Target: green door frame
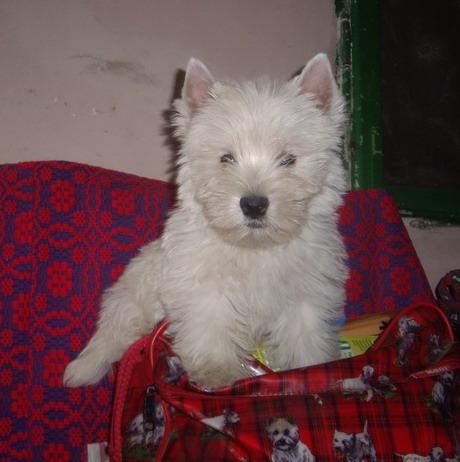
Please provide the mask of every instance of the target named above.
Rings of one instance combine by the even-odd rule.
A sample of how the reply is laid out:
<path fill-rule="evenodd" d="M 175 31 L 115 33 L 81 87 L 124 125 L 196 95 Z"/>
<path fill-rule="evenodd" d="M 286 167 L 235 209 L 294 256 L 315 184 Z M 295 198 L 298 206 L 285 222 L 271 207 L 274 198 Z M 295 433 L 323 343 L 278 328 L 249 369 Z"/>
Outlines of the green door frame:
<path fill-rule="evenodd" d="M 336 0 L 336 14 L 338 22 L 339 37 L 337 55 L 337 74 L 339 83 L 348 102 L 350 115 L 350 125 L 345 141 L 345 162 L 348 168 L 350 177 L 349 185 L 351 189 L 361 189 L 385 187 L 395 198 L 403 216 L 416 216 L 456 223 L 460 223 L 460 190 L 444 188 L 423 188 L 410 186 L 394 186 L 385 184 L 383 176 L 383 159 L 381 106 L 379 42 L 380 38 L 379 23 L 379 0 Z"/>

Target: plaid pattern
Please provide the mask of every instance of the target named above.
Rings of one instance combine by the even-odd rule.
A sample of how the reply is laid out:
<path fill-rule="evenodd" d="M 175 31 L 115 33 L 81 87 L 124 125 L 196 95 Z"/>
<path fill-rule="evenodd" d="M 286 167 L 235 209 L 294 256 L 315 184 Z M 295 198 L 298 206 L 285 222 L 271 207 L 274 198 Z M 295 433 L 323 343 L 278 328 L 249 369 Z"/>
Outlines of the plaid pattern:
<path fill-rule="evenodd" d="M 158 236 L 175 192 L 170 184 L 81 164 L 65 162 L 32 162 L 0 166 L 0 392 L 3 401 L 0 410 L 0 462 L 47 461 L 83 462 L 87 460 L 87 444 L 107 441 L 114 383 L 110 375 L 96 386 L 74 389 L 62 388 L 62 376 L 65 366 L 83 347 L 93 333 L 102 291 L 114 282 L 140 247 Z M 340 227 L 347 247 L 351 272 L 347 287 L 346 316 L 355 317 L 364 313 L 398 309 L 420 300 L 430 300 L 432 295 L 422 269 L 393 202 L 383 190 L 349 192 L 340 214 Z"/>
<path fill-rule="evenodd" d="M 124 450 L 124 461 L 225 461 L 308 460 L 301 458 L 275 458 L 273 442 L 269 433 L 272 428 L 289 430 L 297 426 L 300 438 L 296 446 L 306 445 L 317 461 L 346 460 L 360 462 L 364 460 L 394 461 L 400 459 L 394 453 L 428 455 L 433 448 L 441 447 L 446 457 L 453 457 L 456 449 L 455 436 L 460 437 L 460 346 L 453 343 L 452 331 L 443 313 L 435 305 L 421 304 L 403 310 L 391 323 L 372 349 L 361 356 L 296 370 L 270 374 L 240 381 L 233 386 L 210 391 L 201 390 L 189 383 L 185 374 L 175 376 L 176 382 L 170 384 L 172 351 L 164 331 L 165 325 L 133 347 L 122 362 L 119 377 L 120 385 L 116 394 L 112 449 L 113 462 L 119 461 Z M 140 431 L 152 432 L 156 425 L 162 437 L 158 440 L 133 438 L 131 423 L 134 417 L 145 412 L 145 389 L 153 385 L 153 406 L 161 406 L 164 419 L 153 420 Z M 355 450 L 347 460 L 346 439 L 363 438 L 363 434 L 369 437 L 369 454 Z M 367 370 L 367 378 L 358 384 L 357 378 L 362 377 Z M 404 341 L 415 332 L 412 343 Z M 436 393 L 442 390 L 444 402 Z"/>

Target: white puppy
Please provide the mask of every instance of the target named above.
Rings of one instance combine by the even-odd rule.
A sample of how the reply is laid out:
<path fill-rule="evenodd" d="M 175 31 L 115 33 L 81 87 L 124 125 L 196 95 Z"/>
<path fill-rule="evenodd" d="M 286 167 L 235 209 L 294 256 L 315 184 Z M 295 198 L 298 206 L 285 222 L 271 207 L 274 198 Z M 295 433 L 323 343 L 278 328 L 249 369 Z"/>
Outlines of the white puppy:
<path fill-rule="evenodd" d="M 145 429 L 144 418 L 143 413 L 138 413 L 135 417 L 130 423 L 127 430 L 128 442 L 129 446 L 140 445 L 144 444 L 146 438 L 147 430 Z"/>
<path fill-rule="evenodd" d="M 335 431 L 333 437 L 333 444 L 332 442 L 333 449 L 338 459 L 342 459 L 348 462 L 361 462 L 364 460 L 371 462 L 377 462 L 377 457 L 375 448 L 371 437 L 368 432 L 368 425 L 366 420 L 363 431 L 358 433 L 348 433 L 336 430 Z"/>
<path fill-rule="evenodd" d="M 271 419 L 268 425 L 267 430 L 268 435 L 273 447 L 273 451 L 271 457 L 272 462 L 315 462 L 315 458 L 308 447 L 300 440 L 299 429 L 297 425 L 291 419 L 281 418 L 277 418 L 275 419 Z"/>
<path fill-rule="evenodd" d="M 404 462 L 442 462 L 444 459 L 444 452 L 442 448 L 438 447 L 433 447 L 429 455 L 425 456 L 420 455 L 416 454 L 406 454 L 406 455 L 395 453 L 395 455 L 401 457 Z"/>
<path fill-rule="evenodd" d="M 336 430 L 335 429 L 333 437 L 333 449 L 337 459 L 344 459 L 348 462 L 355 462 L 357 450 L 356 433 L 348 433 Z"/>
<path fill-rule="evenodd" d="M 237 424 L 240 420 L 239 416 L 236 412 L 224 410 L 222 414 L 212 417 L 208 417 L 200 420 L 202 423 L 215 429 L 221 432 L 225 429 Z"/>
<path fill-rule="evenodd" d="M 162 405 L 159 403 L 155 404 L 154 422 L 146 422 L 143 413 L 136 415 L 129 425 L 127 430 L 128 446 L 146 446 L 157 447 L 159 444 L 165 432 L 165 417 Z"/>
<path fill-rule="evenodd" d="M 343 394 L 357 394 L 366 393 L 366 401 L 370 401 L 373 396 L 373 389 L 369 382 L 372 378 L 374 373 L 374 367 L 367 365 L 362 368 L 360 376 L 353 378 L 340 379 L 337 382 L 341 387 Z"/>
<path fill-rule="evenodd" d="M 362 454 L 362 459 L 367 460 L 370 462 L 377 462 L 377 458 L 376 451 L 374 446 L 373 441 L 368 431 L 367 419 L 362 432 L 356 433 L 356 442 L 358 447 L 359 447 Z"/>
<path fill-rule="evenodd" d="M 309 62 L 298 77 L 282 85 L 265 80 L 241 83 L 215 81 L 201 61 L 190 59 L 181 98 L 176 103 L 176 133 L 182 144 L 178 162 L 178 188 L 177 203 L 166 224 L 162 238 L 143 247 L 113 287 L 105 293 L 96 332 L 77 359 L 68 365 L 63 380 L 68 387 L 98 382 L 134 341 L 151 331 L 163 317 L 169 320 L 175 350 L 192 380 L 206 386 L 224 385 L 248 374 L 242 363 L 259 345 L 272 352 L 269 360 L 276 368 L 285 369 L 323 362 L 337 358 L 339 353 L 337 328 L 333 325 L 342 315 L 344 300 L 344 282 L 347 276 L 344 247 L 337 228 L 337 213 L 345 187 L 345 177 L 338 151 L 343 131 L 343 100 L 337 89 L 327 57 L 320 53 Z"/>

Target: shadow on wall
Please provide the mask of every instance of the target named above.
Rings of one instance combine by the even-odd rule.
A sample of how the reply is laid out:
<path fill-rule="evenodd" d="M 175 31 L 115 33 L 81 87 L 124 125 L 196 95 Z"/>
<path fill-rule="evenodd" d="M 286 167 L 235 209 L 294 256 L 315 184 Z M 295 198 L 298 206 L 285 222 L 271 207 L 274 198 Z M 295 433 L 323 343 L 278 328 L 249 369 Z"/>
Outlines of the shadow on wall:
<path fill-rule="evenodd" d="M 162 112 L 163 124 L 161 131 L 162 136 L 165 138 L 164 144 L 170 152 L 168 158 L 168 166 L 166 172 L 168 176 L 168 181 L 175 183 L 177 176 L 177 162 L 179 155 L 180 143 L 174 134 L 175 129 L 172 123 L 175 114 L 175 110 L 173 108 L 173 104 L 175 100 L 181 98 L 181 92 L 185 78 L 185 71 L 179 68 L 176 72 L 173 84 L 171 95 L 169 102 L 170 107 Z"/>

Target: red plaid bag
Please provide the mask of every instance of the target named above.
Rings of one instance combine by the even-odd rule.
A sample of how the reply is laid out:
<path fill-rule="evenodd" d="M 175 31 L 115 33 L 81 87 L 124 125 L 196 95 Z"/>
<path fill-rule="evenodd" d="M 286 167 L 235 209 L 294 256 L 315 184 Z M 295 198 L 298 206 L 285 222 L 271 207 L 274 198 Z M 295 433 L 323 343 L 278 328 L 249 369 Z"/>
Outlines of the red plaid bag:
<path fill-rule="evenodd" d="M 188 381 L 187 376 L 171 348 L 164 322 L 149 336 L 142 339 L 131 348 L 121 362 L 118 374 L 112 425 L 111 455 L 114 462 L 153 461 L 263 461 L 282 462 L 343 461 L 352 462 L 371 461 L 459 461 L 460 433 L 460 347 L 454 340 L 451 328 L 442 311 L 434 305 L 422 304 L 406 308 L 395 317 L 371 349 L 363 355 L 291 371 L 272 373 L 239 381 L 231 386 L 209 391 L 198 388 Z"/>

